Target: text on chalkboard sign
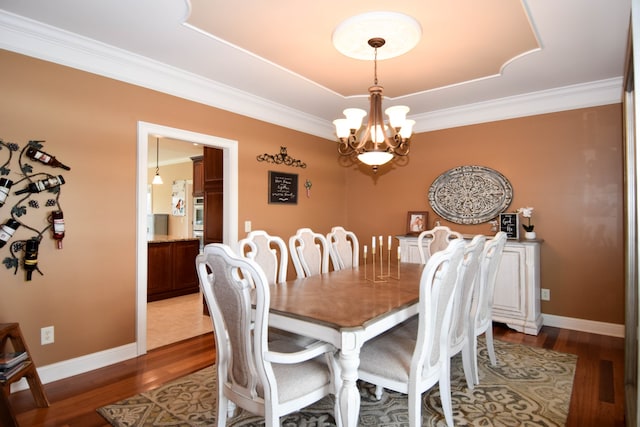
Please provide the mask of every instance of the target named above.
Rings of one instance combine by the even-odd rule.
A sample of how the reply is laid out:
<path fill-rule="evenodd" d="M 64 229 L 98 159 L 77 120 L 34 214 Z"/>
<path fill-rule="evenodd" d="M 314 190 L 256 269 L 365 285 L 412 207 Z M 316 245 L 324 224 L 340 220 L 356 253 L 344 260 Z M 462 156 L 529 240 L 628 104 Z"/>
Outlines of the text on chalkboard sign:
<path fill-rule="evenodd" d="M 519 228 L 518 213 L 503 213 L 499 215 L 500 225 L 500 230 L 506 233 L 508 239 L 519 239 Z"/>
<path fill-rule="evenodd" d="M 273 171 L 269 171 L 269 192 L 268 203 L 285 204 L 297 204 L 298 190 L 298 175 Z"/>

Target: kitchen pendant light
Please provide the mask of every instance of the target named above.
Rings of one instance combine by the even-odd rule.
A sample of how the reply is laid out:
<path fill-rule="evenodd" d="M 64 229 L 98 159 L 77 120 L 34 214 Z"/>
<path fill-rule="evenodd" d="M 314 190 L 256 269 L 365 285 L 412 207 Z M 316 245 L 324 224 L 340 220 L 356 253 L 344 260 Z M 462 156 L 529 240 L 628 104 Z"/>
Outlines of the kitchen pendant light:
<path fill-rule="evenodd" d="M 157 136 L 156 159 L 156 172 L 154 177 L 151 184 L 156 185 L 163 184 L 163 181 L 159 173 L 159 139 Z"/>

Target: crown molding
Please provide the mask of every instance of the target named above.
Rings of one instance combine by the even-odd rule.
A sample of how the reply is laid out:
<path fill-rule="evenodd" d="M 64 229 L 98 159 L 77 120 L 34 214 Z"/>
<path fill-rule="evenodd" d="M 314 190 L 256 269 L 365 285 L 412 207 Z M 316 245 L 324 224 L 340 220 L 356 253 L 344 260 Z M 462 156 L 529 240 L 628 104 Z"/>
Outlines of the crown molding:
<path fill-rule="evenodd" d="M 623 77 L 618 77 L 592 82 L 568 86 L 547 90 L 471 104 L 412 116 L 416 123 L 413 131 L 417 133 L 515 118 L 611 104 L 621 103 L 623 94 Z"/>
<path fill-rule="evenodd" d="M 97 41 L 8 12 L 0 10 L 0 48 L 150 89 L 299 131 L 331 140 L 336 139 L 332 122 L 228 86 Z M 414 129 L 416 133 L 567 110 L 622 102 L 622 77 L 615 78 L 471 104 L 411 116 L 417 123 Z"/>
<path fill-rule="evenodd" d="M 331 124 L 319 118 L 234 88 L 100 42 L 4 11 L 0 10 L 0 48 L 143 87 L 260 120 L 314 135 L 326 137 Z"/>

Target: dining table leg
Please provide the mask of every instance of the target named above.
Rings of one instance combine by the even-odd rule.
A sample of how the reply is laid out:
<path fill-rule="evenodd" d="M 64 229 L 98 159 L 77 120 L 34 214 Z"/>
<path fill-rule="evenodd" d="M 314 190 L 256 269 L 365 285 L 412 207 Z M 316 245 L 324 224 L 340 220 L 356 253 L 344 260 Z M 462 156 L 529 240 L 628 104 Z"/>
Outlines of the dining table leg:
<path fill-rule="evenodd" d="M 357 387 L 360 346 L 355 344 L 358 340 L 355 334 L 349 334 L 351 339 L 345 340 L 343 335 L 343 345 L 340 352 L 339 362 L 340 366 L 340 374 L 342 382 L 337 398 L 339 403 L 340 417 L 336 421 L 338 427 L 355 427 L 358 425 L 360 406 L 360 394 Z"/>

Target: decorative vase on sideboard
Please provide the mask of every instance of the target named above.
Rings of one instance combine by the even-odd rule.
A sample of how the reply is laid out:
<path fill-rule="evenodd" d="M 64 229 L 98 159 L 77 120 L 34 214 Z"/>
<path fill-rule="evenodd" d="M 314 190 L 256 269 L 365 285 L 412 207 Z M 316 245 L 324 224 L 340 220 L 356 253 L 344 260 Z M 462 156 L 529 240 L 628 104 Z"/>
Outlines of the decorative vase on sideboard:
<path fill-rule="evenodd" d="M 525 239 L 530 240 L 535 240 L 536 238 L 536 232 L 534 231 L 526 231 L 524 234 Z"/>

